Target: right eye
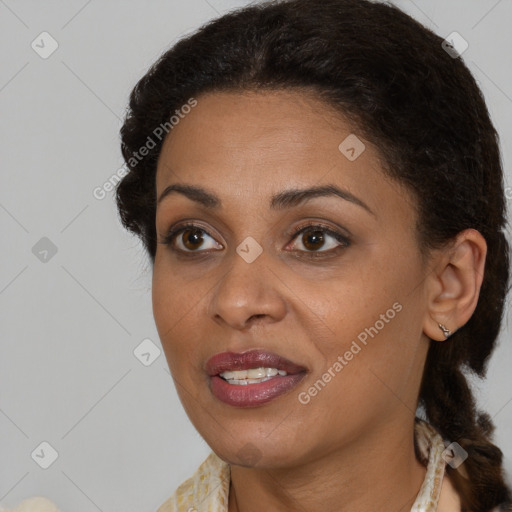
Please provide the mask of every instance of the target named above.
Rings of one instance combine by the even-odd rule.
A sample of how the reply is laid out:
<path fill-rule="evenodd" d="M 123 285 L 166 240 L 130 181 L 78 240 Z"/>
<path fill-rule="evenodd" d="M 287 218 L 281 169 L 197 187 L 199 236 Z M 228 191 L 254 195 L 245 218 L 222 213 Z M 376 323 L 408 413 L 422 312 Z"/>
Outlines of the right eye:
<path fill-rule="evenodd" d="M 223 248 L 223 246 L 214 241 L 213 237 L 206 232 L 205 229 L 194 224 L 187 224 L 172 228 L 167 234 L 161 243 L 170 246 L 171 250 L 178 252 L 183 252 L 187 253 L 196 252 L 205 252 L 196 250 L 204 243 L 205 235 L 213 241 L 213 246 L 205 248 L 208 249 Z"/>

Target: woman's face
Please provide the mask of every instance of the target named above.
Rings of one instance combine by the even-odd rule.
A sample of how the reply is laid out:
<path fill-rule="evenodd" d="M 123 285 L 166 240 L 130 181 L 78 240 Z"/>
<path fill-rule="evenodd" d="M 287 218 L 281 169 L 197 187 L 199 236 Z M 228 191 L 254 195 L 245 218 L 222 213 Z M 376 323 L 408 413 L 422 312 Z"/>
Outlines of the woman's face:
<path fill-rule="evenodd" d="M 412 423 L 428 341 L 422 330 L 426 312 L 425 278 L 428 271 L 422 260 L 415 233 L 416 217 L 412 196 L 382 172 L 376 150 L 360 134 L 322 103 L 297 91 L 245 93 L 211 93 L 197 97 L 197 105 L 176 124 L 165 141 L 158 163 L 156 181 L 157 199 L 168 189 L 157 205 L 156 224 L 159 242 L 163 242 L 170 230 L 192 222 L 196 227 L 183 229 L 157 248 L 153 276 L 153 309 L 158 332 L 181 400 L 194 426 L 218 455 L 230 463 L 262 467 L 283 467 L 304 463 L 356 444 L 357 439 L 381 438 L 383 426 L 400 436 Z M 224 373 L 257 368 L 274 368 L 260 372 Z"/>

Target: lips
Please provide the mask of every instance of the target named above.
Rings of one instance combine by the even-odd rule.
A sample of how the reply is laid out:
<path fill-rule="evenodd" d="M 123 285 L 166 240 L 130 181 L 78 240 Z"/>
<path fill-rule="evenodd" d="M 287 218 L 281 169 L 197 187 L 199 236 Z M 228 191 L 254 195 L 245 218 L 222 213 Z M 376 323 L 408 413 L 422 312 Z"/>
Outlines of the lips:
<path fill-rule="evenodd" d="M 306 368 L 276 354 L 260 350 L 253 350 L 242 353 L 225 352 L 215 355 L 207 361 L 205 368 L 210 378 L 210 390 L 215 397 L 224 403 L 234 407 L 243 408 L 260 406 L 272 401 L 296 387 L 306 374 Z M 286 372 L 286 375 L 277 375 L 258 383 L 249 383 L 245 385 L 238 385 L 228 382 L 219 375 L 225 372 L 255 369 L 256 368 L 272 368 Z"/>
<path fill-rule="evenodd" d="M 242 353 L 225 352 L 217 354 L 208 360 L 205 367 L 207 372 L 210 376 L 218 375 L 224 371 L 245 370 L 261 367 L 274 368 L 285 371 L 289 375 L 303 372 L 307 369 L 287 359 L 273 353 L 260 350 L 252 350 Z"/>

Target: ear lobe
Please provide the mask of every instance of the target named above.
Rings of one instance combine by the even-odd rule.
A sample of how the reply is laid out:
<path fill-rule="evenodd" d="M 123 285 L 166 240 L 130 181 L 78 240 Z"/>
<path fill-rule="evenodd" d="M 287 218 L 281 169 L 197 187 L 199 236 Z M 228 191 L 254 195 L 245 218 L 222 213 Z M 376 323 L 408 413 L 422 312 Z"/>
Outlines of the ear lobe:
<path fill-rule="evenodd" d="M 445 335 L 446 329 L 452 334 L 469 320 L 476 308 L 483 279 L 487 249 L 487 245 L 482 235 L 474 229 L 468 229 L 459 233 L 451 244 L 445 249 L 441 250 L 436 259 L 438 260 L 434 271 L 429 278 L 427 285 L 427 313 L 423 329 L 425 334 L 432 340 L 443 341 L 447 339 Z"/>

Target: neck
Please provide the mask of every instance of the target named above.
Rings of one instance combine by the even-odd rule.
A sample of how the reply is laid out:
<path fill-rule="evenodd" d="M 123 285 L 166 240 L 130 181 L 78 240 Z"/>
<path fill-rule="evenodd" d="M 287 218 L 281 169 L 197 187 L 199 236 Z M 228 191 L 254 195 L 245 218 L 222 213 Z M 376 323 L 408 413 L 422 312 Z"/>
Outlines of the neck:
<path fill-rule="evenodd" d="M 314 512 L 373 512 L 377 510 L 393 510 L 408 512 L 414 503 L 426 473 L 426 469 L 416 458 L 414 451 L 414 421 L 402 425 L 399 432 L 395 425 L 371 434 L 320 458 L 295 467 L 264 469 L 231 466 L 231 483 L 229 497 L 229 512 L 255 512 L 263 510 L 285 511 L 292 510 Z"/>

